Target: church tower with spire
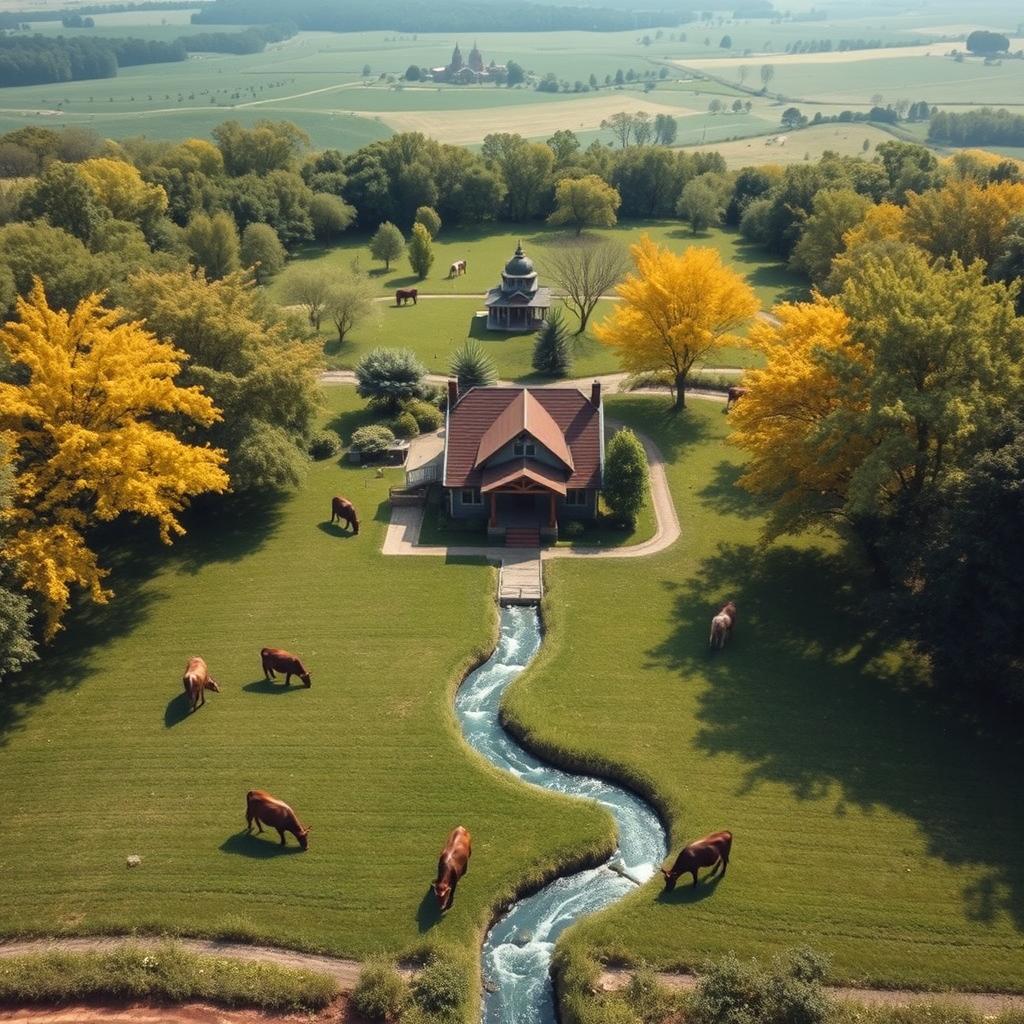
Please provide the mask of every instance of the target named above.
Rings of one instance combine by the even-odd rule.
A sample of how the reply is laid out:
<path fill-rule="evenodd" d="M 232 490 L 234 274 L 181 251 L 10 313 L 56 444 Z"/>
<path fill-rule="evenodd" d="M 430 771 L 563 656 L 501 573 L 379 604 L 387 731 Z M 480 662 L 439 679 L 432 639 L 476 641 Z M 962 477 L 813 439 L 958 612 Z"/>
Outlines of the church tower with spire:
<path fill-rule="evenodd" d="M 464 64 L 463 58 L 458 43 L 456 42 L 450 63 L 447 69 L 450 78 L 463 68 Z"/>
<path fill-rule="evenodd" d="M 468 58 L 468 66 L 474 73 L 479 74 L 483 72 L 484 68 L 483 58 L 477 46 L 475 41 Z"/>

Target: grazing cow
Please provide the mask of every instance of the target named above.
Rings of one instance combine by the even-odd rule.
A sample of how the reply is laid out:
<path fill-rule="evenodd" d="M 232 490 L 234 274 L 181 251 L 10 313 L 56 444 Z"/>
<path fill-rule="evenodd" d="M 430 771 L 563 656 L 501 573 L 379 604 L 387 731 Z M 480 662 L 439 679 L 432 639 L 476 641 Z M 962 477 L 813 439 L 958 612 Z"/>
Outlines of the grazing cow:
<path fill-rule="evenodd" d="M 713 649 L 722 649 L 731 635 L 737 619 L 737 611 L 735 603 L 729 600 L 712 619 L 709 640 L 709 646 Z"/>
<path fill-rule="evenodd" d="M 331 509 L 331 523 L 333 524 L 336 518 L 339 522 L 345 522 L 352 530 L 354 536 L 359 534 L 359 522 L 358 515 L 354 506 L 348 499 L 336 495 L 332 498 Z"/>
<path fill-rule="evenodd" d="M 750 388 L 738 386 L 730 386 L 727 391 L 727 399 L 725 412 L 729 412 L 733 405 L 741 398 L 748 394 Z"/>
<path fill-rule="evenodd" d="M 302 826 L 291 807 L 262 790 L 254 790 L 247 793 L 247 807 L 246 811 L 247 833 L 251 834 L 254 821 L 259 833 L 262 833 L 264 824 L 279 831 L 281 846 L 285 845 L 285 832 L 293 833 L 302 850 L 307 850 L 309 829 Z"/>
<path fill-rule="evenodd" d="M 396 306 L 402 306 L 406 301 L 411 300 L 415 306 L 417 303 L 418 289 L 414 288 L 410 289 L 398 289 L 395 294 Z"/>
<path fill-rule="evenodd" d="M 452 906 L 457 883 L 468 870 L 468 863 L 471 853 L 471 836 L 467 829 L 460 825 L 453 830 L 448 837 L 445 847 L 441 853 L 438 864 L 438 876 L 432 885 L 440 911 L 444 912 Z"/>
<path fill-rule="evenodd" d="M 714 866 L 715 870 L 705 877 L 706 882 L 719 873 L 724 877 L 730 856 L 732 833 L 728 831 L 720 831 L 698 839 L 684 847 L 670 870 L 660 869 L 665 878 L 665 891 L 673 891 L 679 876 L 686 873 L 693 873 L 693 887 L 697 886 L 699 868 Z"/>
<path fill-rule="evenodd" d="M 467 272 L 467 262 L 464 258 L 453 262 L 450 267 L 448 278 L 450 279 L 459 276 Z"/>
<path fill-rule="evenodd" d="M 311 686 L 311 676 L 306 670 L 299 658 L 282 649 L 270 648 L 262 648 L 261 653 L 261 661 L 266 679 L 275 679 L 274 671 L 276 670 L 285 674 L 285 684 L 290 686 L 290 679 L 292 675 L 298 676 L 307 688 Z"/>
<path fill-rule="evenodd" d="M 188 697 L 191 712 L 195 712 L 199 706 L 205 705 L 205 690 L 220 692 L 219 685 L 209 674 L 207 665 L 203 658 L 196 656 L 188 660 L 183 677 L 184 690 Z"/>

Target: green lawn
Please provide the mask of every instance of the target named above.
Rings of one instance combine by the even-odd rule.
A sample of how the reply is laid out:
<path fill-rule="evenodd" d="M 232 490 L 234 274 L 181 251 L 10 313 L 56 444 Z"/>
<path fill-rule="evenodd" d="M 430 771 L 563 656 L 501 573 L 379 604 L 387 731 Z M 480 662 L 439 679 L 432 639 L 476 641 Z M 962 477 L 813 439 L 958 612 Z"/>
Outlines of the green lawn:
<path fill-rule="evenodd" d="M 450 704 L 455 683 L 471 658 L 491 645 L 495 623 L 493 571 L 483 565 L 381 556 L 388 486 L 400 482 L 399 470 L 376 474 L 332 460 L 314 465 L 304 486 L 288 498 L 218 517 L 193 515 L 190 534 L 169 553 L 120 544 L 121 564 L 111 578 L 118 597 L 106 608 L 78 614 L 46 659 L 6 692 L 0 710 L 0 772 L 5 831 L 0 860 L 5 900 L 0 933 L 124 930 L 238 934 L 361 957 L 379 949 L 405 950 L 435 937 L 475 948 L 493 905 L 533 874 L 610 842 L 611 820 L 589 807 L 528 789 L 500 775 L 462 743 Z M 309 852 L 277 848 L 275 835 L 244 837 L 245 793 L 263 787 L 291 803 L 311 831 Z M 473 863 L 451 913 L 439 924 L 428 889 L 446 833 L 460 822 L 474 835 Z M 259 649 L 279 645 L 302 655 L 312 673 L 312 689 L 269 684 L 261 679 Z M 185 660 L 202 653 L 222 687 L 196 715 L 187 716 L 180 679 Z M 364 416 L 351 388 L 331 388 L 326 417 L 347 434 Z M 361 513 L 364 526 L 356 539 L 326 522 L 333 494 L 349 495 Z M 140 854 L 143 865 L 129 872 L 124 858 Z"/>
<path fill-rule="evenodd" d="M 506 698 L 506 709 L 542 749 L 564 751 L 585 764 L 600 765 L 656 796 L 671 823 L 673 848 L 714 829 L 734 831 L 733 859 L 724 882 L 663 897 L 657 880 L 612 909 L 573 928 L 566 940 L 647 959 L 657 965 L 698 965 L 707 954 L 768 955 L 786 945 L 808 943 L 832 956 L 834 977 L 895 985 L 1024 988 L 1024 813 L 1017 798 L 1021 745 L 1019 729 L 982 709 L 977 722 L 966 722 L 920 682 L 919 669 L 879 629 L 881 609 L 844 562 L 809 542 L 758 547 L 760 516 L 755 504 L 735 488 L 738 455 L 724 443 L 727 421 L 718 405 L 694 401 L 683 418 L 668 418 L 655 400 L 614 398 L 608 411 L 656 437 L 670 461 L 668 472 L 683 526 L 682 540 L 662 555 L 636 562 L 550 562 L 546 567 L 547 642 L 537 661 Z M 713 658 L 707 651 L 708 620 L 726 598 L 736 599 L 740 616 L 733 644 Z M 637 614 L 615 614 L 624 593 Z"/>

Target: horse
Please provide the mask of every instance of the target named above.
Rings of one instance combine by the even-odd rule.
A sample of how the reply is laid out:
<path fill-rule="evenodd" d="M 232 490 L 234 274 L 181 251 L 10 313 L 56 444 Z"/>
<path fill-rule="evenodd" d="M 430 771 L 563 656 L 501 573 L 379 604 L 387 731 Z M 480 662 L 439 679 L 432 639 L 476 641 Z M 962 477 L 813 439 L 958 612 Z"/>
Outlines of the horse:
<path fill-rule="evenodd" d="M 712 619 L 709 640 L 709 647 L 714 650 L 724 648 L 726 641 L 731 635 L 736 622 L 737 612 L 735 603 L 729 600 Z"/>
<path fill-rule="evenodd" d="M 209 674 L 206 662 L 201 657 L 195 656 L 188 660 L 183 677 L 183 684 L 184 690 L 188 697 L 191 712 L 195 712 L 199 706 L 205 705 L 205 691 L 220 692 L 219 684 Z"/>
<path fill-rule="evenodd" d="M 738 386 L 730 386 L 727 391 L 727 400 L 725 410 L 727 414 L 732 406 L 741 398 L 748 394 L 750 389 L 746 387 Z"/>
<path fill-rule="evenodd" d="M 448 836 L 445 847 L 441 853 L 438 864 L 438 876 L 431 887 L 436 897 L 439 909 L 442 913 L 452 907 L 456 887 L 459 880 L 466 874 L 471 853 L 471 836 L 467 829 L 460 824 Z"/>
<path fill-rule="evenodd" d="M 396 306 L 401 306 L 410 299 L 415 306 L 417 302 L 418 291 L 415 287 L 411 289 L 398 289 L 395 294 Z"/>
<path fill-rule="evenodd" d="M 453 262 L 450 267 L 448 278 L 450 279 L 461 275 L 467 273 L 467 262 L 464 258 Z"/>
<path fill-rule="evenodd" d="M 354 506 L 348 499 L 336 495 L 332 499 L 331 508 L 331 524 L 337 519 L 339 523 L 343 522 L 352 529 L 353 535 L 359 535 L 359 522 L 358 515 Z"/>
<path fill-rule="evenodd" d="M 665 878 L 665 891 L 672 891 L 679 876 L 686 873 L 691 873 L 693 877 L 693 886 L 696 887 L 698 879 L 698 868 L 703 867 L 714 867 L 713 871 L 705 877 L 705 882 L 720 873 L 723 878 L 726 871 L 731 850 L 732 834 L 728 831 L 720 831 L 698 839 L 684 847 L 670 870 L 660 869 Z"/>

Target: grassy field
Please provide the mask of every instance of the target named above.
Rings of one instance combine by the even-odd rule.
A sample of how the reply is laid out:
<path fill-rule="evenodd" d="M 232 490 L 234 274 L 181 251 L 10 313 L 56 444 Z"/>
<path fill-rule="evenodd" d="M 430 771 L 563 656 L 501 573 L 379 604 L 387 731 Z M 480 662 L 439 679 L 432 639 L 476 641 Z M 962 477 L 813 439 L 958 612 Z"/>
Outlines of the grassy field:
<path fill-rule="evenodd" d="M 463 745 L 451 708 L 452 689 L 468 661 L 491 644 L 495 625 L 492 570 L 476 564 L 380 556 L 388 486 L 401 481 L 398 469 L 382 477 L 331 460 L 314 466 L 303 488 L 288 498 L 220 516 L 194 515 L 190 534 L 169 553 L 120 544 L 112 605 L 74 616 L 60 643 L 20 683 L 5 687 L 0 713 L 0 751 L 5 837 L 0 859 L 5 905 L 0 931 L 84 932 L 133 929 L 231 935 L 361 957 L 380 949 L 401 950 L 434 938 L 473 947 L 495 901 L 557 862 L 609 844 L 611 820 L 589 807 L 523 787 L 501 775 Z M 243 836 L 246 790 L 263 787 L 291 803 L 311 831 L 309 852 L 277 847 L 276 835 Z M 461 822 L 474 834 L 474 861 L 451 912 L 439 923 L 428 888 L 447 832 Z M 259 648 L 267 643 L 299 652 L 312 672 L 312 688 L 265 683 L 259 665 Z M 187 715 L 180 679 L 186 658 L 200 652 L 222 685 L 197 714 Z M 330 388 L 326 418 L 347 435 L 365 417 L 351 388 Z M 363 516 L 357 539 L 327 524 L 333 494 L 349 495 Z M 142 856 L 141 867 L 125 868 L 130 854 Z"/>
<path fill-rule="evenodd" d="M 970 722 L 921 683 L 921 669 L 880 630 L 881 611 L 844 562 L 809 542 L 757 546 L 761 518 L 754 502 L 735 488 L 738 455 L 723 442 L 728 423 L 719 406 L 694 401 L 684 418 L 669 418 L 649 399 L 615 399 L 608 411 L 654 435 L 670 461 L 668 474 L 684 529 L 680 543 L 644 562 L 552 563 L 546 568 L 548 640 L 537 661 L 510 692 L 505 708 L 542 749 L 565 751 L 586 766 L 605 766 L 657 797 L 671 824 L 673 848 L 713 829 L 728 828 L 735 834 L 731 867 L 722 883 L 662 896 L 658 881 L 570 931 L 565 940 L 647 959 L 657 965 L 698 965 L 706 954 L 769 955 L 783 946 L 808 943 L 833 957 L 833 977 L 892 985 L 1024 988 L 1024 815 L 1016 798 L 1021 731 L 985 708 Z M 727 597 L 737 600 L 740 618 L 734 642 L 720 656 L 708 655 L 708 619 Z M 626 592 L 638 615 L 617 616 L 611 611 Z"/>

